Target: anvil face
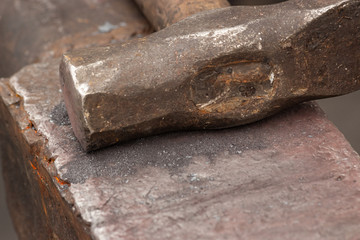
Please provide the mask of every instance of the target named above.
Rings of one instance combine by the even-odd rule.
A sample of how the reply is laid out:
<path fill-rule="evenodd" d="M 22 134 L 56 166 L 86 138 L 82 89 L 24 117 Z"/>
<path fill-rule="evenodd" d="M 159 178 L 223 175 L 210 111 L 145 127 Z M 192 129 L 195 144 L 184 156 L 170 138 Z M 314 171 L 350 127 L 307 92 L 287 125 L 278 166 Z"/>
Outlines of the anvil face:
<path fill-rule="evenodd" d="M 88 154 L 83 151 L 73 132 L 67 117 L 59 80 L 59 58 L 45 60 L 40 57 L 40 63 L 25 66 L 10 78 L 0 78 L 0 148 L 2 168 L 7 191 L 7 201 L 19 238 L 28 240 L 71 239 L 142 239 L 146 240 L 189 239 L 357 239 L 360 234 L 360 214 L 359 193 L 360 185 L 359 156 L 338 130 L 313 103 L 300 104 L 259 122 L 240 127 L 215 131 L 200 131 L 169 133 L 128 142 Z M 24 32 L 12 31 L 16 37 L 31 31 L 34 38 L 19 49 L 35 51 L 40 37 L 45 38 L 40 32 L 45 32 L 55 38 L 46 45 L 42 56 L 51 56 L 52 49 L 64 49 L 113 41 L 112 34 L 118 33 L 116 40 L 123 41 L 146 29 L 148 25 L 130 0 L 73 1 L 65 0 L 30 1 L 26 0 L 1 0 L 0 7 L 6 6 L 6 15 L 2 15 L 1 23 L 12 23 L 16 19 L 15 25 L 23 27 Z M 205 90 L 213 83 L 221 89 L 226 87 L 225 80 L 231 77 L 238 79 L 250 78 L 251 82 L 228 82 L 238 88 L 239 92 L 233 92 L 228 96 L 249 99 L 257 95 L 264 96 L 279 84 L 286 84 L 278 80 L 271 61 L 258 60 L 245 62 L 233 61 L 231 65 L 222 64 L 213 72 L 211 63 L 184 87 L 196 106 L 211 109 L 217 100 L 205 105 L 217 96 L 217 90 L 209 89 L 208 98 Z M 320 56 L 326 46 L 332 47 L 333 35 L 319 35 L 321 28 L 315 28 L 306 46 Z M 316 61 L 309 62 L 306 54 L 298 63 L 311 65 L 318 69 L 318 85 L 308 85 L 319 87 L 329 72 L 320 66 L 334 66 L 332 61 L 318 57 Z M 351 59 L 331 57 L 343 62 L 334 69 L 334 73 L 349 74 L 332 83 L 341 90 L 350 83 L 339 80 L 352 77 Z M 336 24 L 322 26 L 347 36 L 348 18 L 357 19 L 342 7 L 334 10 L 343 10 Z M 338 55 L 350 54 L 353 42 L 341 46 Z M 69 34 L 57 41 L 59 25 Z M 28 28 L 30 10 L 38 24 Z M 98 33 L 112 27 L 102 17 L 120 28 L 109 32 Z M 10 7 L 23 6 L 17 15 L 11 15 Z M 285 42 L 284 47 L 289 50 L 295 45 L 296 41 Z M 4 43 L 20 43 L 21 37 L 13 41 L 0 42 L 0 53 Z M 0 27 L 0 37 L 9 36 L 3 28 Z M 353 27 L 354 42 L 358 37 L 357 30 Z M 68 45 L 69 41 L 76 41 L 76 45 Z M 258 77 L 254 78 L 254 72 L 261 72 Z M 29 60 L 22 51 L 25 63 Z M 204 86 L 197 82 L 204 78 Z M 110 15 L 118 20 L 109 21 Z M 42 24 L 45 19 L 49 20 L 46 25 Z M 48 31 L 48 25 L 55 27 Z M 304 87 L 297 94 L 305 92 Z M 64 18 L 64 14 L 74 18 Z"/>
<path fill-rule="evenodd" d="M 75 51 L 64 55 L 60 68 L 62 89 L 72 125 L 76 135 L 85 150 L 88 151 L 119 142 L 155 134 L 186 129 L 213 129 L 231 127 L 252 122 L 266 117 L 298 102 L 348 93 L 360 88 L 359 60 L 360 52 L 360 1 L 356 0 L 345 1 L 329 0 L 312 2 L 297 0 L 274 5 L 251 7 L 239 6 L 213 10 L 195 15 L 147 37 L 122 44 Z"/>

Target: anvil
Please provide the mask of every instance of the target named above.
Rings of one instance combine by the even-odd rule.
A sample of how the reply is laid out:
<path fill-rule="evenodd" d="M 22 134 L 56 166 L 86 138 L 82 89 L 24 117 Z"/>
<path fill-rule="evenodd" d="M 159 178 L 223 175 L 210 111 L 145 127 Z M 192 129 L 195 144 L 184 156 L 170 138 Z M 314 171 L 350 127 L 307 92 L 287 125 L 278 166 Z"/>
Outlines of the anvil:
<path fill-rule="evenodd" d="M 10 30 L 0 29 L 1 35 L 0 52 L 4 53 L 1 63 L 7 63 L 8 70 L 12 65 L 4 50 L 3 45 L 16 52 L 12 55 L 24 61 L 44 50 L 37 59 L 38 63 L 25 66 L 9 78 L 0 79 L 0 143 L 1 161 L 7 192 L 7 202 L 20 239 L 64 239 L 68 240 L 87 239 L 103 240 L 108 239 L 217 239 L 356 239 L 360 234 L 360 212 L 359 195 L 360 183 L 359 156 L 336 128 L 313 103 L 300 104 L 262 121 L 244 126 L 216 131 L 200 131 L 172 133 L 131 141 L 87 154 L 82 149 L 75 137 L 67 119 L 58 74 L 59 61 L 57 57 L 61 50 L 126 40 L 139 34 L 146 35 L 147 23 L 130 0 L 72 1 L 49 0 L 45 1 L 0 1 L 0 9 L 5 5 L 6 12 L 0 21 L 1 26 L 11 26 Z M 106 33 L 106 28 L 115 26 L 119 27 Z M 55 59 L 43 59 L 53 55 Z"/>

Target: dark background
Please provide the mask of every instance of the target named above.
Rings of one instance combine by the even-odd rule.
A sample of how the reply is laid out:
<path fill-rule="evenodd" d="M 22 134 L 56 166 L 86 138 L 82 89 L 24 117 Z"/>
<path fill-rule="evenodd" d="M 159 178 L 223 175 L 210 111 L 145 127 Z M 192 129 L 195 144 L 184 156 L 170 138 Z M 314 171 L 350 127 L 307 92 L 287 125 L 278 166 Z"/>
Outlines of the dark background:
<path fill-rule="evenodd" d="M 357 108 L 357 104 L 356 103 L 360 101 L 360 90 L 358 92 L 344 96 L 328 99 L 318 101 L 319 104 L 326 113 L 329 119 L 334 122 L 334 123 L 349 141 L 355 150 L 359 153 L 360 151 L 360 133 L 359 128 L 360 112 Z M 17 239 L 9 215 L 6 205 L 4 185 L 3 180 L 1 166 L 0 168 L 0 236 L 0 240 L 13 240 Z M 277 2 L 281 2 L 283 0 L 231 0 L 232 4 L 265 4 Z M 1 159 L 1 153 L 0 155 L 0 161 L 6 161 L 6 159 Z"/>

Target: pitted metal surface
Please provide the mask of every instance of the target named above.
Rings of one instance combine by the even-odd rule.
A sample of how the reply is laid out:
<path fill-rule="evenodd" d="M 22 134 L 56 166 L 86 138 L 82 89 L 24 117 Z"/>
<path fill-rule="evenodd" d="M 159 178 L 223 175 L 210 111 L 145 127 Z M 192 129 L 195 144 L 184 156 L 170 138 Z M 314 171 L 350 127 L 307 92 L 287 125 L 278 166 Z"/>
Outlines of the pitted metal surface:
<path fill-rule="evenodd" d="M 152 137 L 143 138 L 90 153 L 84 152 L 75 137 L 67 117 L 58 74 L 59 58 L 26 66 L 9 78 L 0 78 L 0 145 L 3 156 L 4 177 L 6 181 L 8 202 L 20 239 L 99 239 L 279 239 L 356 239 L 360 234 L 359 176 L 359 157 L 342 135 L 313 103 L 301 104 L 272 117 L 245 126 L 229 129 L 170 133 Z M 206 87 L 231 75 L 241 79 L 251 77 L 254 71 L 261 72 L 255 86 L 247 82 L 239 86 L 239 96 L 249 98 L 271 91 L 271 81 L 278 81 L 272 75 L 272 65 L 267 61 L 254 61 L 221 66 L 216 72 L 207 67 L 197 77 L 205 80 Z M 206 91 L 199 84 L 189 81 L 187 87 L 196 102 L 201 105 L 206 104 Z M 116 1 L 122 4 L 116 13 L 126 21 L 133 9 L 128 1 Z M 316 45 L 316 31 L 311 35 L 309 48 L 322 49 L 322 45 Z M 123 39 L 133 38 L 134 32 L 130 26 L 122 35 Z M 114 23 L 109 24 L 105 22 L 100 25 L 104 34 L 113 27 Z M 108 4 L 108 1 L 86 1 L 86 4 Z M 348 29 L 345 18 L 340 21 L 344 29 Z M 102 38 L 96 38 L 92 44 L 103 43 Z M 211 92 L 208 97 L 213 98 L 218 92 Z M 284 42 L 284 48 L 290 47 L 289 42 Z M 69 2 L 65 6 L 71 9 L 73 5 Z M 49 1 L 36 1 L 44 5 Z M 188 36 L 183 31 L 178 36 Z M 59 13 L 64 13 L 62 8 L 58 8 Z"/>
<path fill-rule="evenodd" d="M 18 147 L 20 153 L 26 153 L 27 144 L 40 151 L 35 156 L 47 156 L 34 162 L 36 169 L 45 169 L 38 176 L 28 161 L 21 162 L 22 158 L 10 158 L 26 168 L 29 175 L 38 178 L 50 175 L 52 179 L 41 180 L 56 187 L 52 195 L 61 195 L 68 206 L 70 215 L 66 218 L 89 230 L 86 236 L 90 239 L 128 238 L 155 239 L 241 239 L 288 238 L 337 239 L 341 236 L 349 239 L 359 235 L 360 207 L 356 200 L 359 193 L 359 157 L 351 148 L 341 134 L 315 105 L 309 103 L 300 105 L 268 119 L 242 127 L 222 130 L 171 133 L 137 140 L 86 154 L 74 136 L 70 125 L 60 124 L 62 117 L 54 122 L 54 112 L 62 101 L 55 63 L 30 65 L 10 79 L 11 92 L 8 88 L 8 80 L 4 79 L 0 87 L 0 96 L 9 96 L 2 100 L 0 107 L 1 118 L 7 121 L 1 121 L 1 134 L 12 130 L 5 127 L 4 122 L 22 126 L 24 130 L 14 130 L 26 137 L 22 146 L 12 141 L 2 144 L 10 149 Z M 26 114 L 33 122 L 37 132 L 27 127 Z M 17 94 L 20 98 L 18 108 L 13 104 Z M 77 230 L 67 239 L 76 239 Z M 32 78 L 41 74 L 47 78 Z M 38 91 L 44 91 L 48 94 L 38 95 Z M 28 78 L 37 79 L 32 84 Z M 52 205 L 45 207 L 49 213 Z"/>

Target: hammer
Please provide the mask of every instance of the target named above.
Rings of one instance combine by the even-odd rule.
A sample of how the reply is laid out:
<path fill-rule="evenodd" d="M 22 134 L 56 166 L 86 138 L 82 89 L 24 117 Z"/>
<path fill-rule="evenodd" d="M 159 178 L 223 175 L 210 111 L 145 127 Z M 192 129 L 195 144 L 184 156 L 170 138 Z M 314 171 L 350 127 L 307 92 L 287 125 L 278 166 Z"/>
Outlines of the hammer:
<path fill-rule="evenodd" d="M 299 102 L 344 94 L 360 89 L 360 0 L 325 0 L 317 1 L 291 0 L 279 4 L 262 6 L 238 6 L 219 8 L 228 5 L 215 4 L 197 14 L 187 17 L 182 11 L 192 13 L 187 6 L 186 1 L 173 1 L 136 0 L 156 29 L 163 29 L 146 37 L 121 44 L 73 51 L 64 55 L 60 65 L 61 84 L 66 106 L 73 129 L 84 150 L 89 151 L 123 141 L 171 131 L 203 129 L 217 129 L 237 126 L 262 119 Z M 193 2 L 211 2 L 198 0 Z"/>

